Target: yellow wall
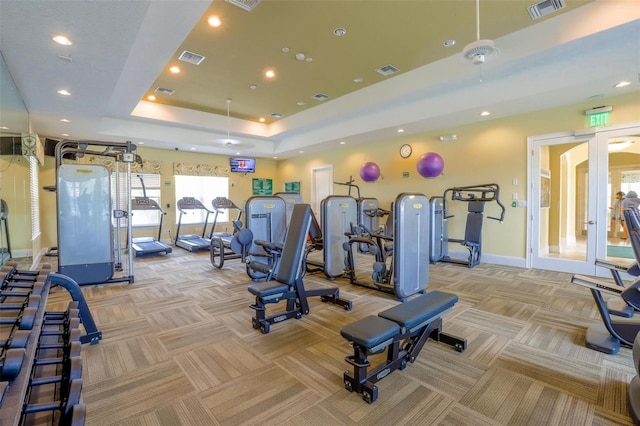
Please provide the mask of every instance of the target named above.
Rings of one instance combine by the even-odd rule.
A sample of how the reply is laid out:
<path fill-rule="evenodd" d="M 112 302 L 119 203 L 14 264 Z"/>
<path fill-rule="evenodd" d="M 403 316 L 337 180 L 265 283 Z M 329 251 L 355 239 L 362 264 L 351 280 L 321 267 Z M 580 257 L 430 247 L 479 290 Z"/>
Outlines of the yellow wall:
<path fill-rule="evenodd" d="M 449 187 L 488 183 L 498 183 L 501 189 L 501 199 L 508 209 L 504 224 L 493 221 L 485 221 L 483 239 L 483 252 L 498 255 L 525 258 L 526 220 L 525 209 L 510 207 L 512 193 L 517 192 L 520 200 L 526 199 L 527 162 L 526 139 L 531 136 L 584 128 L 586 124 L 584 110 L 597 106 L 591 101 L 575 105 L 552 109 L 501 119 L 489 119 L 477 124 L 443 129 L 412 136 L 398 136 L 383 140 L 373 140 L 365 144 L 332 148 L 325 152 L 304 155 L 288 160 L 258 159 L 256 174 L 231 174 L 229 196 L 240 208 L 251 195 L 253 178 L 273 178 L 274 192 L 284 191 L 284 182 L 300 181 L 303 198 L 310 202 L 310 177 L 312 168 L 331 164 L 335 181 L 347 181 L 351 175 L 360 187 L 363 197 L 377 197 L 385 209 L 400 192 L 418 192 L 429 196 L 440 195 Z M 28 212 L 28 169 L 26 161 L 22 159 L 8 166 L 6 157 L 0 157 L 2 197 L 6 199 L 13 195 L 11 229 L 12 249 L 30 249 L 30 220 Z M 140 147 L 138 152 L 144 159 L 162 161 L 162 205 L 171 204 L 164 222 L 175 236 L 173 161 L 228 165 L 228 156 L 168 150 L 159 150 Z M 637 94 L 621 96 L 598 100 L 598 105 L 614 105 L 611 124 L 640 121 L 640 100 Z M 41 226 L 43 233 L 42 247 L 56 246 L 55 194 L 41 190 Z M 437 152 L 445 159 L 444 174 L 434 179 L 423 179 L 416 171 L 416 161 L 420 155 L 430 151 Z M 454 238 L 463 236 L 466 206 L 451 205 L 452 212 L 457 216 L 449 222 L 450 236 Z M 382 179 L 374 183 L 364 183 L 359 176 L 360 165 L 368 161 L 376 162 L 381 169 Z M 55 184 L 54 160 L 48 157 L 40 172 L 40 186 Z M 413 145 L 413 155 L 408 159 L 402 159 L 397 151 L 404 142 Z M 456 133 L 460 139 L 452 142 L 439 142 L 438 135 Z M 493 205 L 487 205 L 486 215 L 495 215 L 499 210 Z M 346 194 L 348 188 L 335 185 L 334 194 Z M 409 172 L 409 178 L 402 178 L 403 172 Z M 517 187 L 512 184 L 514 178 L 518 181 Z"/>
<path fill-rule="evenodd" d="M 524 258 L 526 247 L 526 209 L 510 207 L 512 193 L 517 192 L 520 200 L 526 199 L 527 189 L 527 137 L 532 136 L 581 129 L 588 125 L 583 111 L 597 106 L 591 101 L 574 105 L 550 109 L 502 119 L 491 119 L 477 124 L 443 129 L 411 136 L 401 136 L 354 146 L 344 145 L 326 152 L 306 155 L 278 162 L 278 182 L 300 181 L 303 198 L 310 202 L 311 168 L 332 164 L 334 181 L 347 181 L 351 175 L 360 187 L 362 197 L 377 197 L 384 208 L 401 192 L 419 192 L 429 197 L 442 194 L 449 187 L 491 183 L 497 183 L 501 189 L 501 199 L 508 209 L 503 225 L 493 221 L 485 221 L 483 237 L 483 252 L 498 255 Z M 610 124 L 616 124 L 640 121 L 640 100 L 637 93 L 598 100 L 598 105 L 612 105 L 614 109 Z M 416 171 L 416 162 L 420 155 L 431 151 L 439 154 L 444 158 L 445 165 L 444 174 L 434 179 L 423 179 Z M 365 183 L 359 176 L 360 165 L 371 160 L 380 166 L 382 178 L 374 183 Z M 456 218 L 449 222 L 449 235 L 453 238 L 462 238 L 467 206 L 457 206 Z M 398 150 L 403 143 L 410 143 L 413 147 L 413 155 L 408 159 L 401 159 Z M 452 133 L 458 134 L 458 140 L 451 142 L 439 142 L 439 135 Z M 486 215 L 493 215 L 498 211 L 494 205 L 486 205 Z M 346 187 L 334 186 L 334 194 L 346 194 Z M 402 172 L 410 172 L 409 178 L 402 178 Z M 516 187 L 512 183 L 515 178 L 519 182 Z"/>

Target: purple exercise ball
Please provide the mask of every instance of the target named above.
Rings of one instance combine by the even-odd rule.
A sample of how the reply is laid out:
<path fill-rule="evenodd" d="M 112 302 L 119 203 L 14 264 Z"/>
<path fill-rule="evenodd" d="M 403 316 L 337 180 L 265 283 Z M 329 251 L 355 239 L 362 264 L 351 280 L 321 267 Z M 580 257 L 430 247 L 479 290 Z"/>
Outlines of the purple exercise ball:
<path fill-rule="evenodd" d="M 361 166 L 360 173 L 360 177 L 366 182 L 375 182 L 380 176 L 380 168 L 376 163 L 372 162 L 366 162 Z"/>
<path fill-rule="evenodd" d="M 417 162 L 417 170 L 420 175 L 426 178 L 434 178 L 440 175 L 444 168 L 444 161 L 442 157 L 438 154 L 433 152 L 429 152 L 422 155 Z"/>

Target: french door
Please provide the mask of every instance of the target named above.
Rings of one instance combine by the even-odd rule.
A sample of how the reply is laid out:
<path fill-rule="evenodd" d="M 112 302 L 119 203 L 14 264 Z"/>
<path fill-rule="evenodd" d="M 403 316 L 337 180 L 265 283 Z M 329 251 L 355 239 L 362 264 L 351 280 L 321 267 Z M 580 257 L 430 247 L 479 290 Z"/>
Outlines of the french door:
<path fill-rule="evenodd" d="M 575 273 L 605 276 L 609 274 L 607 270 L 595 266 L 596 259 L 603 259 L 626 264 L 633 260 L 632 252 L 616 223 L 612 221 L 612 208 L 617 191 L 640 190 L 640 122 L 626 125 L 589 129 L 582 132 L 562 133 L 528 138 L 529 167 L 528 244 L 527 263 L 528 267 Z"/>

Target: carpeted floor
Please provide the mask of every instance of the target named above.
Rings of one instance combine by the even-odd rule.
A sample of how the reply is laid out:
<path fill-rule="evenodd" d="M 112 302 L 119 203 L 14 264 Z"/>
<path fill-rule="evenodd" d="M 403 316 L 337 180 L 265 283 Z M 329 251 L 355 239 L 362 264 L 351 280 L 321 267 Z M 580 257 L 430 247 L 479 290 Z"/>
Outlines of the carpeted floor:
<path fill-rule="evenodd" d="M 208 253 L 193 254 L 177 248 L 169 255 L 135 260 L 135 283 L 82 287 L 104 339 L 98 345 L 83 347 L 83 399 L 88 408 L 87 425 L 523 425 L 631 425 L 626 392 L 634 371 L 631 350 L 623 347 L 615 357 L 591 350 L 583 345 L 587 326 L 602 323 L 589 290 L 570 283 L 570 274 L 481 264 L 472 269 L 460 265 L 439 263 L 431 266 L 428 288 L 455 293 L 460 299 L 453 311 L 444 317 L 444 331 L 468 339 L 468 349 L 460 354 L 445 344 L 428 341 L 416 361 L 380 380 L 378 401 L 370 405 L 343 388 L 342 375 L 349 367 L 343 358 L 353 352 L 339 332 L 341 326 L 399 303 L 390 295 L 350 284 L 345 279 L 328 280 L 319 274 L 305 276 L 306 287 L 339 286 L 341 296 L 354 302 L 351 312 L 311 299 L 311 313 L 299 320 L 292 319 L 274 325 L 266 336 L 251 327 L 253 298 L 246 289 L 250 281 L 240 261 L 228 261 L 220 271 L 211 266 Z M 69 297 L 64 290 L 54 289 L 48 298 L 50 310 L 63 310 Z M 363 270 L 363 281 L 371 273 Z"/>

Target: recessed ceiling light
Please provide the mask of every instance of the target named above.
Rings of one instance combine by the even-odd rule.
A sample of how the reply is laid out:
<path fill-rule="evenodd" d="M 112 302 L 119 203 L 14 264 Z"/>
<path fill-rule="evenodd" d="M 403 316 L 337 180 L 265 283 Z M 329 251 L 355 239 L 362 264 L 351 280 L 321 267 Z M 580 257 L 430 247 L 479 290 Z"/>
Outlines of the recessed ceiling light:
<path fill-rule="evenodd" d="M 614 85 L 615 88 L 620 88 L 625 87 L 631 84 L 629 81 L 622 81 Z"/>
<path fill-rule="evenodd" d="M 62 122 L 67 123 L 71 122 L 67 119 L 65 118 L 64 118 L 59 120 Z"/>
<path fill-rule="evenodd" d="M 274 156 L 273 159 L 278 159 L 278 156 Z"/>
<path fill-rule="evenodd" d="M 218 27 L 221 25 L 221 21 L 219 17 L 215 15 L 209 17 L 207 21 L 210 26 L 214 27 Z"/>
<path fill-rule="evenodd" d="M 195 147 L 191 147 L 190 150 L 195 151 L 196 148 Z"/>
<path fill-rule="evenodd" d="M 262 118 L 259 118 L 260 123 L 261 122 L 265 122 L 266 121 L 264 117 L 260 117 Z"/>
<path fill-rule="evenodd" d="M 62 90 L 58 90 L 57 93 L 64 96 L 70 96 L 71 94 L 68 90 L 64 89 L 60 89 Z"/>
<path fill-rule="evenodd" d="M 340 28 L 342 27 L 334 29 L 333 34 L 337 36 L 344 36 L 346 33 L 347 32 L 345 28 Z"/>
<path fill-rule="evenodd" d="M 146 143 L 141 141 L 136 143 L 139 143 L 137 144 L 143 145 Z"/>
<path fill-rule="evenodd" d="M 267 70 L 265 73 L 265 75 L 267 78 L 271 78 L 275 77 L 275 71 L 271 70 Z"/>
<path fill-rule="evenodd" d="M 479 114 L 482 116 L 489 116 L 491 113 L 488 111 L 484 111 Z"/>
<path fill-rule="evenodd" d="M 56 35 L 52 37 L 52 39 L 53 41 L 59 44 L 67 46 L 72 45 L 72 43 L 66 36 L 60 35 Z"/>
<path fill-rule="evenodd" d="M 240 152 L 236 152 L 235 155 L 240 155 L 241 153 Z"/>
<path fill-rule="evenodd" d="M 287 53 L 291 50 L 287 47 L 284 47 L 280 50 L 284 53 Z"/>
<path fill-rule="evenodd" d="M 363 78 L 361 77 L 357 77 L 352 80 L 356 83 L 361 83 L 363 82 Z"/>
<path fill-rule="evenodd" d="M 339 143 L 340 145 L 344 145 L 347 143 L 344 141 L 340 141 Z"/>
<path fill-rule="evenodd" d="M 253 84 L 248 87 L 252 90 L 253 90 L 257 89 L 257 85 Z"/>
<path fill-rule="evenodd" d="M 295 59 L 299 61 L 303 61 L 305 58 L 305 54 L 300 52 L 301 53 L 296 53 L 295 55 Z"/>
<path fill-rule="evenodd" d="M 451 47 L 455 45 L 456 44 L 456 40 L 450 39 L 443 42 L 443 44 L 444 47 Z"/>
<path fill-rule="evenodd" d="M 297 104 L 298 106 L 302 106 L 305 105 L 305 102 L 301 101 L 298 101 Z"/>
<path fill-rule="evenodd" d="M 403 133 L 405 130 L 401 128 L 396 131 L 399 133 Z"/>
<path fill-rule="evenodd" d="M 147 95 L 147 99 L 150 101 L 155 101 L 156 99 L 157 98 L 153 95 L 149 95 L 148 97 Z"/>
<path fill-rule="evenodd" d="M 300 150 L 299 153 L 304 153 L 304 151 L 302 150 Z"/>
<path fill-rule="evenodd" d="M 169 68 L 169 71 L 174 74 L 176 74 L 180 73 L 181 70 L 180 69 L 178 66 L 173 66 Z"/>
<path fill-rule="evenodd" d="M 0 130 L 9 130 L 9 127 L 5 126 L 0 126 Z"/>
<path fill-rule="evenodd" d="M 311 57 L 306 57 L 305 60 L 307 62 L 312 62 L 313 60 L 313 58 Z"/>
<path fill-rule="evenodd" d="M 64 133 L 62 133 L 61 136 L 68 137 L 69 135 L 70 134 Z"/>

